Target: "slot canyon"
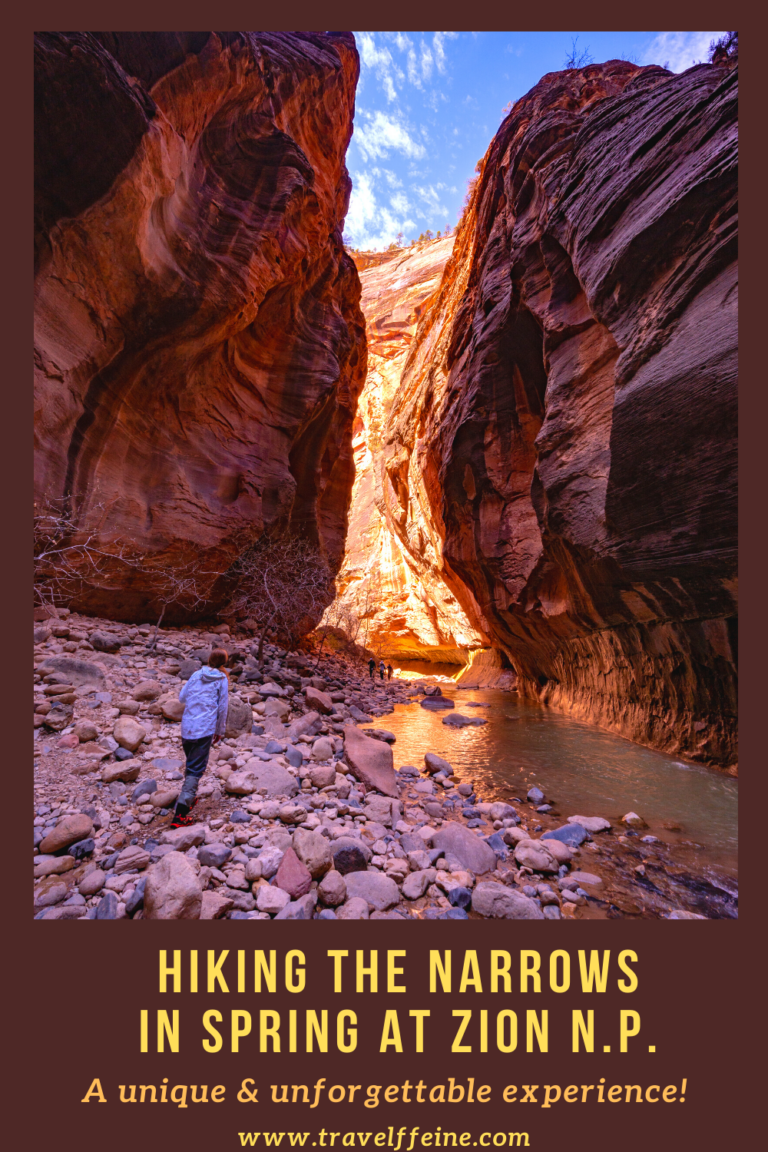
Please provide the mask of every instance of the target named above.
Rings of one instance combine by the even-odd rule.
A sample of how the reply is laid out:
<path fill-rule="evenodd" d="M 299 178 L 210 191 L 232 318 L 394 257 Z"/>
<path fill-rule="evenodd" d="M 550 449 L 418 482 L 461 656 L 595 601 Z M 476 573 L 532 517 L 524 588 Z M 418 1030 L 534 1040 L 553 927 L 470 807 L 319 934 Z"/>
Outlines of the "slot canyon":
<path fill-rule="evenodd" d="M 353 249 L 343 233 L 353 185 L 347 166 L 362 61 L 352 32 L 39 33 L 35 36 L 35 611 L 34 646 L 35 904 L 36 919 L 556 919 L 737 918 L 737 47 L 682 72 L 617 59 L 548 73 L 506 112 L 475 170 L 457 228 L 373 251 Z"/>

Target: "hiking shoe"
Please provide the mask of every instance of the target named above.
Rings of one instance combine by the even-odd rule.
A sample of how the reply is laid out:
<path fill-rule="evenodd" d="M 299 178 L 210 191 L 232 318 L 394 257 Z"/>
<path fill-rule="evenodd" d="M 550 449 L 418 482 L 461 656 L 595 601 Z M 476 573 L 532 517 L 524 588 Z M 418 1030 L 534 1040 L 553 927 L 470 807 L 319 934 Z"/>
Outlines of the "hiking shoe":
<path fill-rule="evenodd" d="M 171 829 L 188 826 L 194 824 L 194 818 L 190 812 L 185 815 L 174 815 L 174 816 L 170 824 Z"/>

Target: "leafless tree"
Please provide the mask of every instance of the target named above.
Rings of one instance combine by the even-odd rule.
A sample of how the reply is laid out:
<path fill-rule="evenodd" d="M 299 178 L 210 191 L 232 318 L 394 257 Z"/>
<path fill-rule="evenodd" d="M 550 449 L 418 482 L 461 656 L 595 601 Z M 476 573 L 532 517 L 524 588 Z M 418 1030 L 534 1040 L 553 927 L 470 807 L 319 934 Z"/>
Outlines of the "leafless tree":
<path fill-rule="evenodd" d="M 156 623 L 152 639 L 146 648 L 150 652 L 157 644 L 159 630 L 167 610 L 174 605 L 182 606 L 187 613 L 197 613 L 210 602 L 213 585 L 220 578 L 220 573 L 201 569 L 194 560 L 183 564 L 176 564 L 171 560 L 167 560 L 160 566 L 150 568 L 149 578 L 153 599 L 160 607 L 159 617 Z"/>
<path fill-rule="evenodd" d="M 304 539 L 262 537 L 258 542 L 242 554 L 224 577 L 232 590 L 228 601 L 220 616 L 253 617 L 259 622 L 260 634 L 257 660 L 263 667 L 265 639 L 269 631 L 284 638 L 289 649 L 293 650 L 301 637 L 314 628 L 333 591 L 333 581 L 327 564 L 317 548 Z"/>
<path fill-rule="evenodd" d="M 578 50 L 577 45 L 579 37 L 577 36 L 571 41 L 571 49 L 564 62 L 564 69 L 580 69 L 594 62 L 588 47 L 581 51 Z"/>
<path fill-rule="evenodd" d="M 124 579 L 126 568 L 135 568 L 143 563 L 143 556 L 120 538 L 116 538 L 105 548 L 102 533 L 83 531 L 77 526 L 68 500 L 50 499 L 34 505 L 33 526 L 34 597 L 37 605 L 67 605 L 88 587 L 117 588 Z M 94 511 L 104 511 L 103 505 L 95 505 Z"/>

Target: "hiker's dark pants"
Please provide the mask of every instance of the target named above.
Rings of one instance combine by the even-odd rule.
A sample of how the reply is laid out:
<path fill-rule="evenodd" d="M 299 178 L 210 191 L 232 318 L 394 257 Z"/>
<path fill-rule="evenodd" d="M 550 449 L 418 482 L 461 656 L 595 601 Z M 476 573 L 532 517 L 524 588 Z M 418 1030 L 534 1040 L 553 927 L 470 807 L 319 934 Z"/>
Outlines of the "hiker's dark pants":
<path fill-rule="evenodd" d="M 182 745 L 186 758 L 186 770 L 183 785 L 177 803 L 191 807 L 197 792 L 199 781 L 206 768 L 214 734 L 196 739 L 182 739 Z"/>
<path fill-rule="evenodd" d="M 374 679 L 374 670 L 373 668 L 369 668 L 369 674 L 370 678 Z"/>

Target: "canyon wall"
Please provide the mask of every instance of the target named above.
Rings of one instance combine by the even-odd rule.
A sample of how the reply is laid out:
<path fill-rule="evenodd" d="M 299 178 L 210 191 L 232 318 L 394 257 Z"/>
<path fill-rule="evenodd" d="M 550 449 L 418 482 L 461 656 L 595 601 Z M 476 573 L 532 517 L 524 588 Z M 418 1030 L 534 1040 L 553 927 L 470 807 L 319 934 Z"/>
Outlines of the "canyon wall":
<path fill-rule="evenodd" d="M 68 510 L 77 540 L 91 533 L 97 547 L 115 553 L 126 545 L 147 559 L 129 570 L 114 561 L 107 587 L 92 587 L 77 606 L 124 619 L 143 617 L 152 606 L 156 573 L 196 560 L 202 570 L 220 573 L 265 530 L 278 526 L 316 541 L 335 569 L 341 561 L 353 478 L 352 427 L 366 364 L 359 278 L 340 240 L 351 187 L 344 160 L 352 129 L 359 62 L 352 33 L 41 33 L 36 36 L 35 369 L 36 501 Z"/>
<path fill-rule="evenodd" d="M 736 770 L 736 260 L 737 70 L 730 66 L 697 66 L 682 74 L 616 61 L 548 75 L 508 114 L 492 142 L 437 293 L 427 302 L 384 432 L 382 497 L 387 521 L 414 567 L 435 567 L 475 628 L 511 661 L 521 693 L 658 749 Z"/>
<path fill-rule="evenodd" d="M 417 504 L 408 527 L 413 543 L 405 548 L 389 519 L 391 510 L 383 498 L 382 437 L 419 320 L 439 286 L 443 270 L 454 244 L 453 236 L 405 248 L 378 261 L 364 262 L 360 273 L 368 352 L 368 375 L 358 404 L 354 443 L 356 473 L 344 562 L 337 579 L 337 599 L 326 614 L 325 623 L 336 626 L 379 655 L 406 660 L 428 660 L 461 664 L 466 660 L 466 651 L 489 642 L 470 622 L 463 608 L 442 578 L 442 541 L 434 534 L 431 519 L 421 520 Z"/>

